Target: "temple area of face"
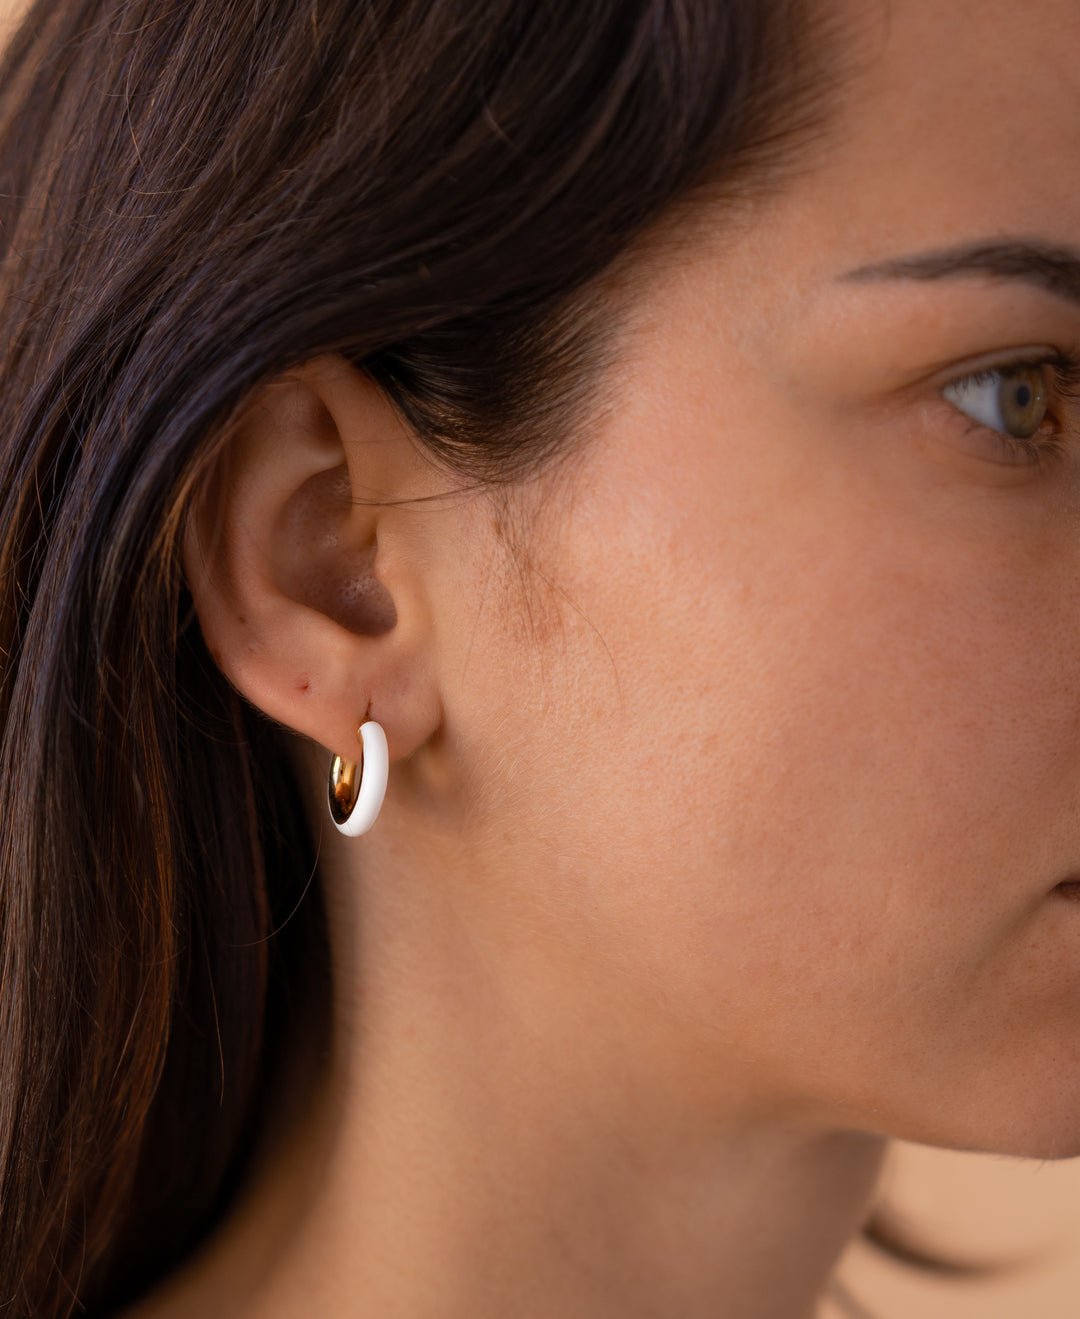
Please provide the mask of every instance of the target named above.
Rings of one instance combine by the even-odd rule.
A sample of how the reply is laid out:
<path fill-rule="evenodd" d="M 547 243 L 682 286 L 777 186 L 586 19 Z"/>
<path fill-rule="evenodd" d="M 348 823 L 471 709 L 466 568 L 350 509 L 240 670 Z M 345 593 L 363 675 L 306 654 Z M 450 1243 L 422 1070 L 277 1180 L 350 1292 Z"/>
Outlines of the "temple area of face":
<path fill-rule="evenodd" d="M 847 271 L 839 277 L 842 282 L 858 282 L 896 278 L 926 281 L 946 278 L 979 276 L 1019 281 L 1039 288 L 1080 307 L 1080 250 L 1047 242 L 1003 237 L 889 259 Z"/>

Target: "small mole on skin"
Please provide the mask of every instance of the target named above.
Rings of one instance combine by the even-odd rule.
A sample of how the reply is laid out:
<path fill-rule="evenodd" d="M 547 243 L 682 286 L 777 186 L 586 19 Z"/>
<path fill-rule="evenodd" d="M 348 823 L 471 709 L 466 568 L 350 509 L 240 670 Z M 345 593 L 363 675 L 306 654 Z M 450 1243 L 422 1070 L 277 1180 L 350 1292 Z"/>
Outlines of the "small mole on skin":
<path fill-rule="evenodd" d="M 309 677 L 306 675 L 301 675 L 297 680 L 296 686 L 298 690 L 305 693 L 309 691 L 311 686 Z"/>

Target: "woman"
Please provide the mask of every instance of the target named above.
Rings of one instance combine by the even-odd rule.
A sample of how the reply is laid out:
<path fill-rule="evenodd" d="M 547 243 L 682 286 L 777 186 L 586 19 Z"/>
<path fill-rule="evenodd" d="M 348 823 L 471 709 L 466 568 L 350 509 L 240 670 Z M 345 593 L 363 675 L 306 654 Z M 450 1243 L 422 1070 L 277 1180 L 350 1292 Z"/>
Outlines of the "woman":
<path fill-rule="evenodd" d="M 3 71 L 0 210 L 5 245 L 2 502 L 0 1278 L 8 1315 L 257 1316 L 808 1316 L 868 1209 L 887 1138 L 1048 1158 L 1080 1154 L 1080 535 L 1080 307 L 1080 17 L 1070 0 L 869 3 L 702 0 L 227 0 L 40 0 L 13 41 Z"/>

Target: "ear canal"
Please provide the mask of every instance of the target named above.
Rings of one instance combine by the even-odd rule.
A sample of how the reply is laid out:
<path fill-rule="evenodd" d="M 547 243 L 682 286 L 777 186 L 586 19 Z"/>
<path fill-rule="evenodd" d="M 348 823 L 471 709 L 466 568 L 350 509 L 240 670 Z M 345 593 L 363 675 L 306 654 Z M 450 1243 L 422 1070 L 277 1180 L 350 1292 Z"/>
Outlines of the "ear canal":
<path fill-rule="evenodd" d="M 342 466 L 311 476 L 291 498 L 279 518 L 275 532 L 280 544 L 302 552 L 282 555 L 278 567 L 278 585 L 286 595 L 313 608 L 356 635 L 379 636 L 396 626 L 397 614 L 393 599 L 375 572 L 376 545 L 356 546 L 347 543 L 348 517 L 352 505 L 347 472 Z"/>

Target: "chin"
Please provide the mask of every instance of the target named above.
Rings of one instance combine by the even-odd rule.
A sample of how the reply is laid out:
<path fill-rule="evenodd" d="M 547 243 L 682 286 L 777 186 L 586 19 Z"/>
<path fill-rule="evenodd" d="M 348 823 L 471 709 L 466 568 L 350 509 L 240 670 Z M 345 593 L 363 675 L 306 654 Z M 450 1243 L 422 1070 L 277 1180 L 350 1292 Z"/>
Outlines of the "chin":
<path fill-rule="evenodd" d="M 1037 1160 L 1064 1160 L 1080 1157 L 1080 1100 L 1069 1095 L 1069 1102 L 1064 1102 L 1061 1094 L 1046 1094 L 1042 1104 L 1033 1104 L 1034 1094 L 1028 1093 L 1010 1112 L 1003 1109 L 999 1092 L 991 1112 L 974 1112 L 970 1106 L 962 1116 L 955 1113 L 944 1121 L 921 1123 L 909 1130 L 891 1133 L 902 1139 L 943 1148 Z"/>
<path fill-rule="evenodd" d="M 1019 1133 L 1013 1140 L 984 1148 L 984 1152 L 1045 1161 L 1071 1159 L 1080 1157 L 1080 1123 L 1074 1120 L 1070 1128 L 1058 1133 L 1037 1132 Z"/>

